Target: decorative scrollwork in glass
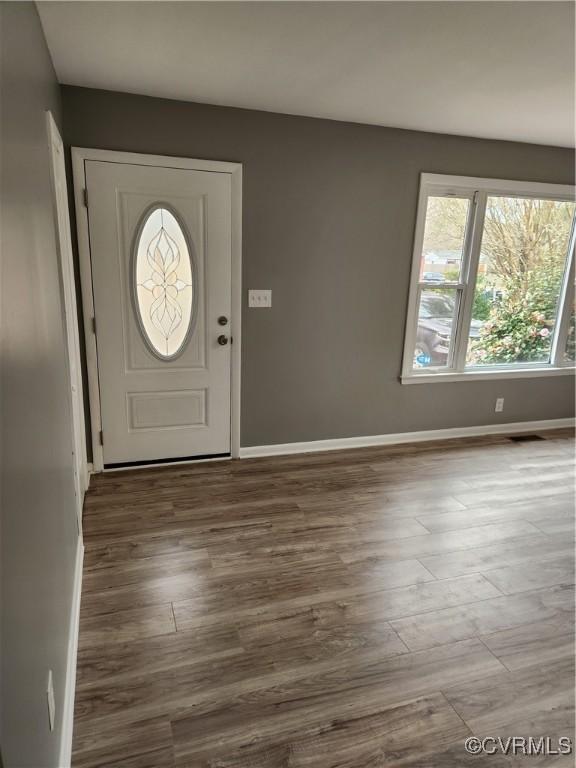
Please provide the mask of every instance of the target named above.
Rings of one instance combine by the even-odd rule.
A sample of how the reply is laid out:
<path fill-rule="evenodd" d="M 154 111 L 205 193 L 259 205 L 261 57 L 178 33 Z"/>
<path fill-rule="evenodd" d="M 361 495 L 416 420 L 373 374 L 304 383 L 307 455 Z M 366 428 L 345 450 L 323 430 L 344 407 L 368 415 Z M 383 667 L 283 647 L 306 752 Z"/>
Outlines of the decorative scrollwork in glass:
<path fill-rule="evenodd" d="M 159 205 L 146 213 L 140 226 L 133 257 L 134 261 L 135 305 L 140 327 L 146 342 L 155 355 L 164 359 L 172 359 L 180 353 L 190 335 L 194 312 L 194 269 L 187 237 L 173 210 Z"/>

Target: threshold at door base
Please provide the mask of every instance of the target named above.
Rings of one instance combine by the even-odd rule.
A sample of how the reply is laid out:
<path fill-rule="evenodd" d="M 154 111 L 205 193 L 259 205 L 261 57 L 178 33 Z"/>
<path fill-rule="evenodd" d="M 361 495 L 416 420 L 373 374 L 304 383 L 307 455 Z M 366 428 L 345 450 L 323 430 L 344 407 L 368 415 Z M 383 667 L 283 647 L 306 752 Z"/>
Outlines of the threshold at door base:
<path fill-rule="evenodd" d="M 124 471 L 134 469 L 142 469 L 161 466 L 166 466 L 228 460 L 232 459 L 230 453 L 223 453 L 221 454 L 215 454 L 176 458 L 172 458 L 152 460 L 148 460 L 120 463 L 104 464 L 104 472 Z"/>

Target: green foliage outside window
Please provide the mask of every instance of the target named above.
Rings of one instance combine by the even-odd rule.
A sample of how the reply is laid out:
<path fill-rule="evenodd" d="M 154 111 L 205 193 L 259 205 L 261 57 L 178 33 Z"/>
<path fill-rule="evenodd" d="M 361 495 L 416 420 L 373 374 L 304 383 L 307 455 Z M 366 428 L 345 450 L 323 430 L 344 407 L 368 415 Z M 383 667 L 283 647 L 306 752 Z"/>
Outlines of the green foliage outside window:
<path fill-rule="evenodd" d="M 557 308 L 559 290 L 563 276 L 564 264 L 552 259 L 546 263 L 541 264 L 525 275 L 530 287 L 523 293 L 517 292 L 515 284 L 503 284 L 503 295 L 500 300 L 490 304 L 487 318 L 481 329 L 479 338 L 471 343 L 469 359 L 472 364 L 503 364 L 517 362 L 529 362 L 546 361 L 549 356 Z"/>

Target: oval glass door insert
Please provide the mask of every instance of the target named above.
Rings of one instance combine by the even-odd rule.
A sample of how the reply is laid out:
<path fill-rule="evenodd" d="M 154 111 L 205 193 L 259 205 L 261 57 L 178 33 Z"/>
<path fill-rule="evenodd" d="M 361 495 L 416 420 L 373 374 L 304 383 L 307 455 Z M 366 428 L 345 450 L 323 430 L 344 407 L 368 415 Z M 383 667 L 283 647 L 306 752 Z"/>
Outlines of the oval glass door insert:
<path fill-rule="evenodd" d="M 177 357 L 182 351 L 193 330 L 195 298 L 194 264 L 191 244 L 173 211 L 163 205 L 159 204 L 144 214 L 135 243 L 133 258 L 133 277 L 135 308 L 141 332 L 148 347 L 157 357 L 167 360 Z"/>

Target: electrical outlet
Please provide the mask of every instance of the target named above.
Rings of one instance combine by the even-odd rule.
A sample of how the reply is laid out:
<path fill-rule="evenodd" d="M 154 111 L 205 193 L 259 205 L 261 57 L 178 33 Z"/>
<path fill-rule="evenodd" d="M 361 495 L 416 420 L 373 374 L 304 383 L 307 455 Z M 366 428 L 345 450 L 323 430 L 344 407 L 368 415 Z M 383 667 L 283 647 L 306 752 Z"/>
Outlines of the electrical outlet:
<path fill-rule="evenodd" d="M 504 399 L 505 398 L 501 397 L 496 399 L 495 410 L 495 412 L 500 413 L 498 412 L 503 412 L 504 408 Z"/>
<path fill-rule="evenodd" d="M 53 674 L 51 669 L 48 673 L 47 694 L 48 713 L 49 723 L 49 727 L 50 731 L 54 731 L 55 719 L 55 700 L 53 682 Z"/>
<path fill-rule="evenodd" d="M 272 301 L 271 290 L 262 290 L 250 289 L 248 293 L 248 306 L 251 308 L 270 308 L 272 305 Z"/>

